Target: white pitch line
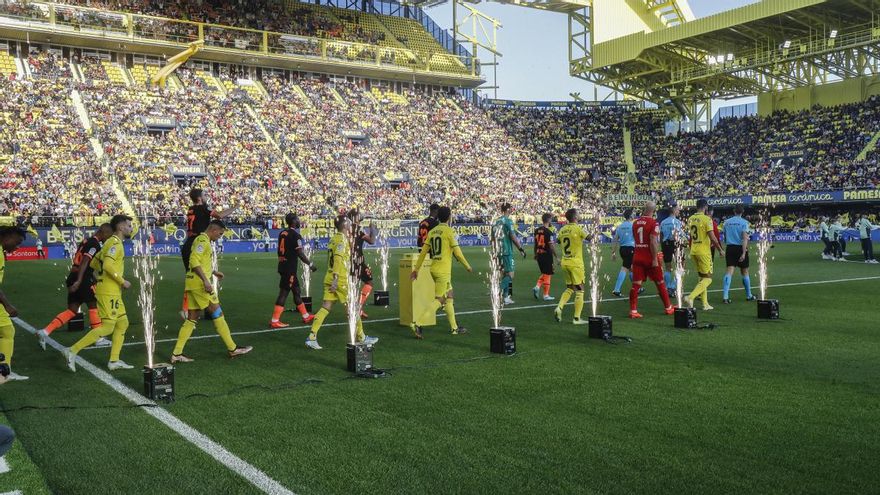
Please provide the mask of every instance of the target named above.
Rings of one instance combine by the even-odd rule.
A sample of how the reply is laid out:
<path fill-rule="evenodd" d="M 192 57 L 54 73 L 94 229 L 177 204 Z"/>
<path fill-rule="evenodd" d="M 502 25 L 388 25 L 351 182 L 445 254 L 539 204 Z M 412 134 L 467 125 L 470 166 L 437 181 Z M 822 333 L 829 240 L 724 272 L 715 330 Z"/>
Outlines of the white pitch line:
<path fill-rule="evenodd" d="M 770 288 L 778 288 L 796 286 L 825 284 L 872 280 L 879 280 L 880 276 L 864 277 L 819 281 L 813 281 L 777 284 L 766 286 Z M 236 332 L 232 332 L 232 335 L 237 336 L 271 333 L 288 330 L 310 329 L 310 326 L 301 325 L 284 327 L 279 329 L 265 329 Z M 556 304 L 540 304 L 538 305 L 520 306 L 509 308 L 505 308 L 502 312 L 532 309 L 556 307 Z M 456 311 L 456 315 L 466 315 L 492 313 L 491 309 L 483 310 Z M 364 320 L 364 324 L 382 323 L 398 321 L 399 318 L 378 319 Z M 188 340 L 194 340 L 218 338 L 217 334 L 194 335 Z M 349 322 L 337 322 L 335 323 L 326 323 L 321 327 L 347 326 Z M 628 298 L 608 298 L 599 300 L 602 302 L 628 301 Z M 125 342 L 124 346 L 132 346 L 145 345 L 142 341 Z M 156 343 L 176 342 L 177 338 L 157 339 Z M 656 298 L 660 296 L 653 294 L 652 295 L 640 296 L 639 299 Z M 723 292 L 721 288 L 708 291 L 712 293 Z M 743 287 L 729 289 L 733 291 L 744 291 Z M 103 349 L 98 347 L 90 347 L 84 350 Z M 590 303 L 592 300 L 585 300 L 585 304 Z M 759 289 L 759 286 L 752 289 Z"/>
<path fill-rule="evenodd" d="M 164 424 L 188 441 L 232 471 L 238 474 L 266 494 L 275 495 L 294 495 L 294 493 L 252 465 L 231 453 L 221 445 L 179 419 L 161 407 L 142 407 L 144 411 Z M 77 357 L 76 361 L 79 366 L 87 371 L 135 405 L 159 406 L 153 401 L 148 399 L 130 388 L 103 370 L 81 357 Z M 36 328 L 19 318 L 14 318 L 17 324 L 30 333 L 35 334 Z M 49 336 L 46 341 L 50 346 L 63 353 L 64 347 Z"/>
<path fill-rule="evenodd" d="M 1 494 L 0 495 L 23 495 L 23 493 L 19 490 L 14 490 L 16 491 L 6 492 L 5 492 Z"/>
<path fill-rule="evenodd" d="M 10 471 L 10 469 L 5 457 L 0 457 L 0 474 L 4 474 Z"/>

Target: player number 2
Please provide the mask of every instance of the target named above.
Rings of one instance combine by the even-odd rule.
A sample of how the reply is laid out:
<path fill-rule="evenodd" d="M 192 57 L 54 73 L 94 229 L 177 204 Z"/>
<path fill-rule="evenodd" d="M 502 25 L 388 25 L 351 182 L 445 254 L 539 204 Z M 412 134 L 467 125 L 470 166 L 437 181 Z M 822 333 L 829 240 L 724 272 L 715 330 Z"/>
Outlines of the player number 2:
<path fill-rule="evenodd" d="M 570 248 L 571 240 L 567 237 L 562 239 L 563 249 L 564 253 L 566 256 L 570 256 L 571 254 Z"/>

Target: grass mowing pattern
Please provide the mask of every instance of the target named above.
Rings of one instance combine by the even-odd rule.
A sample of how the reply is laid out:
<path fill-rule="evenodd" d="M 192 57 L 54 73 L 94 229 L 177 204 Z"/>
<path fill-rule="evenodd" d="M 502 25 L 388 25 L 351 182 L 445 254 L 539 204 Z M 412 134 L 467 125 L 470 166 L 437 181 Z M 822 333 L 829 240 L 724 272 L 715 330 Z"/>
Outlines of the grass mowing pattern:
<path fill-rule="evenodd" d="M 218 338 L 191 340 L 186 350 L 197 362 L 177 367 L 178 401 L 167 410 L 298 493 L 372 492 L 511 493 L 753 492 L 864 493 L 879 485 L 880 427 L 880 336 L 876 329 L 878 279 L 840 283 L 770 288 L 769 297 L 781 299 L 783 322 L 759 322 L 741 290 L 732 292 L 735 305 L 722 305 L 719 292 L 709 294 L 716 311 L 698 316 L 719 326 L 713 331 L 676 331 L 657 298 L 644 298 L 639 305 L 645 319 L 630 322 L 626 301 L 602 302 L 599 313 L 614 315 L 615 332 L 634 337 L 634 343 L 614 346 L 586 339 L 586 328 L 554 323 L 551 308 L 504 311 L 502 322 L 518 328 L 518 356 L 504 357 L 488 354 L 489 312 L 458 316 L 473 334 L 451 337 L 444 317 L 419 342 L 395 323 L 367 323 L 367 333 L 382 338 L 375 351 L 375 365 L 392 370 L 390 380 L 353 380 L 345 370 L 346 327 L 328 326 L 319 334 L 323 352 L 305 349 L 306 328 L 236 336 L 238 345 L 255 345 L 254 353 L 230 362 Z M 14 368 L 32 380 L 2 386 L 0 400 L 23 445 L 54 493 L 255 493 L 253 488 L 87 374 L 69 374 L 58 352 L 41 352 L 31 336 L 19 330 Z M 267 328 L 277 285 L 274 259 L 259 254 L 224 258 L 220 268 L 228 275 L 220 298 L 233 332 Z M 4 289 L 25 320 L 39 328 L 64 307 L 64 263 L 46 262 L 10 263 Z M 821 262 L 817 245 L 780 245 L 772 251 L 771 284 L 879 276 L 880 268 L 866 264 Z M 163 279 L 157 286 L 157 338 L 176 338 L 183 275 L 179 258 L 162 260 Z M 455 268 L 456 311 L 488 310 L 485 277 Z M 538 274 L 533 260 L 518 260 L 514 307 L 537 304 L 530 291 Z M 133 294 L 127 294 L 130 342 L 142 339 Z M 146 361 L 142 345 L 125 347 L 122 358 L 138 367 Z M 142 388 L 140 369 L 113 373 L 136 391 Z M 391 288 L 392 308 L 366 308 L 373 318 L 396 317 L 396 287 Z M 483 250 L 471 249 L 465 252 L 477 271 L 487 270 Z M 82 357 L 103 365 L 108 349 L 84 350 Z M 174 343 L 157 344 L 158 361 L 167 360 Z M 59 330 L 53 337 L 68 345 L 80 336 Z M 14 410 L 27 406 L 76 406 L 80 409 Z M 213 326 L 204 320 L 193 335 L 213 334 Z M 336 307 L 327 323 L 344 322 L 342 307 Z M 606 255 L 605 271 L 613 280 L 618 268 Z M 562 293 L 562 275 L 554 277 L 552 295 Z M 721 288 L 722 269 L 717 267 L 712 290 Z M 319 288 L 323 269 L 313 277 L 313 288 Z M 286 312 L 285 322 L 298 323 L 298 316 Z M 696 281 L 691 273 L 685 282 L 688 291 Z M 395 267 L 402 251 L 395 251 L 390 266 Z M 571 304 L 563 315 L 571 320 Z"/>

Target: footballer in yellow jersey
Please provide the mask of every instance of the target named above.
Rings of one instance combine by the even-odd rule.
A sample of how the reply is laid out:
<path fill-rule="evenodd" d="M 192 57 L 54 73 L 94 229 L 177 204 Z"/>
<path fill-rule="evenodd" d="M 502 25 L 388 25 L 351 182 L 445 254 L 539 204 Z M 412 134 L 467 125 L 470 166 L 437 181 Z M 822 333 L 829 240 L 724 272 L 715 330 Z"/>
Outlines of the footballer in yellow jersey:
<path fill-rule="evenodd" d="M 15 330 L 11 318 L 18 315 L 17 309 L 11 304 L 4 293 L 0 290 L 0 356 L 0 364 L 11 366 L 14 348 L 14 340 Z M 5 272 L 5 254 L 14 252 L 25 239 L 26 231 L 17 227 L 2 227 L 0 231 L 0 284 L 3 283 Z M 10 371 L 6 380 L 25 380 L 29 378 Z"/>
<path fill-rule="evenodd" d="M 97 277 L 97 283 L 95 287 L 95 296 L 97 300 L 98 315 L 101 321 L 100 325 L 92 329 L 65 352 L 68 366 L 74 372 L 76 356 L 82 349 L 95 343 L 98 339 L 113 334 L 108 369 L 113 370 L 134 368 L 119 359 L 129 322 L 122 296 L 123 289 L 128 289 L 132 285 L 124 278 L 125 258 L 123 239 L 130 238 L 133 229 L 131 217 L 122 214 L 112 217 L 110 224 L 113 234 L 104 243 L 100 250 L 89 262 Z"/>
<path fill-rule="evenodd" d="M 585 270 L 583 258 L 583 244 L 588 235 L 578 223 L 578 213 L 576 209 L 569 209 L 565 214 L 567 224 L 560 228 L 557 235 L 557 243 L 562 251 L 561 263 L 567 287 L 561 296 L 558 304 L 554 311 L 555 320 L 562 322 L 562 310 L 574 294 L 575 302 L 573 325 L 583 325 L 588 323 L 581 318 L 584 302 Z"/>
<path fill-rule="evenodd" d="M 206 319 L 213 321 L 214 327 L 227 349 L 227 354 L 231 358 L 246 354 L 252 350 L 252 346 L 237 346 L 233 339 L 221 307 L 217 291 L 211 276 L 218 281 L 224 279 L 224 274 L 214 269 L 215 254 L 211 243 L 217 241 L 224 233 L 226 228 L 223 222 L 215 219 L 210 222 L 204 231 L 196 235 L 192 242 L 185 281 L 185 295 L 188 302 L 188 316 L 179 331 L 178 338 L 171 357 L 171 363 L 191 362 L 195 360 L 183 354 L 184 347 L 195 328 L 201 313 L 204 312 Z"/>
<path fill-rule="evenodd" d="M 697 297 L 701 298 L 704 310 L 710 310 L 714 308 L 708 304 L 708 288 L 712 282 L 713 263 L 711 248 L 716 248 L 724 256 L 723 248 L 714 233 L 714 226 L 711 218 L 705 214 L 709 204 L 704 198 L 697 202 L 697 213 L 689 218 L 687 226 L 691 244 L 690 251 L 691 258 L 695 265 L 700 278 L 695 288 L 685 299 L 686 304 L 691 308 Z"/>
<path fill-rule="evenodd" d="M 458 326 L 455 316 L 453 299 L 454 295 L 451 282 L 453 256 L 465 267 L 469 273 L 472 269 L 459 247 L 457 238 L 449 224 L 452 210 L 448 207 L 441 207 L 438 211 L 438 225 L 431 229 L 422 248 L 414 270 L 411 274 L 411 280 L 415 281 L 426 257 L 430 255 L 432 262 L 430 271 L 435 287 L 435 300 L 426 310 L 424 314 L 410 325 L 411 330 L 417 339 L 423 339 L 422 328 L 416 323 L 426 319 L 441 307 L 445 307 L 445 311 L 447 315 L 453 335 L 463 334 L 468 331 L 463 327 Z"/>
<path fill-rule="evenodd" d="M 305 343 L 307 347 L 316 350 L 322 349 L 317 340 L 317 335 L 323 323 L 336 301 L 345 305 L 348 301 L 349 283 L 348 279 L 353 263 L 350 246 L 355 241 L 351 238 L 352 232 L 352 224 L 349 218 L 345 216 L 338 216 L 334 221 L 336 232 L 331 238 L 328 245 L 328 268 L 324 280 L 324 293 L 322 306 L 315 315 L 312 323 L 311 332 Z M 378 342 L 378 338 L 365 335 L 359 309 L 356 325 L 356 342 L 372 345 Z"/>

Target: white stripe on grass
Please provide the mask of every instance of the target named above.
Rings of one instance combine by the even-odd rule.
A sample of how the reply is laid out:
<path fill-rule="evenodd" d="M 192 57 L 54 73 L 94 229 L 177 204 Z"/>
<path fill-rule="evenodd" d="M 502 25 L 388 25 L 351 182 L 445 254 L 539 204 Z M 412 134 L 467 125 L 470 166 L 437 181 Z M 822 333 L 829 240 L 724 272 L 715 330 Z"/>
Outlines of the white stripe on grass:
<path fill-rule="evenodd" d="M 777 288 L 797 286 L 826 284 L 873 280 L 879 280 L 880 276 L 864 277 L 831 280 L 788 283 L 768 285 L 768 288 Z M 271 333 L 287 330 L 311 329 L 310 325 L 286 326 L 279 329 L 267 329 L 233 332 L 232 335 L 237 336 Z M 555 307 L 556 303 L 509 307 L 504 308 L 503 312 L 533 309 L 545 309 Z M 398 321 L 400 318 L 366 319 L 363 324 L 384 323 Z M 491 309 L 483 310 L 456 311 L 456 315 L 466 315 L 491 313 Z M 210 339 L 219 337 L 216 333 L 191 336 L 189 340 Z M 336 322 L 334 323 L 326 323 L 321 327 L 347 326 L 349 322 Z M 627 297 L 601 299 L 602 302 L 629 301 Z M 144 345 L 144 341 L 131 341 L 125 343 L 124 346 L 133 346 Z M 175 337 L 166 339 L 157 339 L 157 343 L 177 342 Z M 660 297 L 657 295 L 639 296 L 639 300 Z M 730 291 L 743 291 L 744 287 L 730 288 Z M 721 288 L 708 291 L 712 293 L 722 292 Z M 90 347 L 85 350 L 98 349 L 97 347 Z M 591 301 L 585 300 L 585 305 Z M 752 289 L 757 290 L 758 286 Z"/>
<path fill-rule="evenodd" d="M 275 495 L 293 495 L 292 491 L 288 489 L 255 467 L 228 451 L 222 446 L 205 435 L 177 418 L 173 415 L 150 400 L 128 387 L 108 373 L 81 357 L 77 357 L 77 365 L 91 374 L 121 395 L 133 404 L 153 406 L 141 408 L 148 414 L 152 416 L 167 426 L 186 440 L 191 443 L 229 469 L 242 477 L 266 494 Z M 36 328 L 19 318 L 14 318 L 15 322 L 31 334 L 35 334 Z M 50 337 L 45 340 L 52 347 L 62 353 L 66 348 Z"/>
<path fill-rule="evenodd" d="M 5 457 L 0 457 L 0 474 L 4 474 L 10 471 L 10 469 Z"/>

